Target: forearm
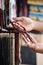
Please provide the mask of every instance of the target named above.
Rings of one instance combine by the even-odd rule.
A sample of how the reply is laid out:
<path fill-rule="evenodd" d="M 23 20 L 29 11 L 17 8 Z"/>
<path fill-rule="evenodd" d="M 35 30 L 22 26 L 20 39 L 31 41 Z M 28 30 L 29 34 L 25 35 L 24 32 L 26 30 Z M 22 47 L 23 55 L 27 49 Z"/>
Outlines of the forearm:
<path fill-rule="evenodd" d="M 43 32 L 43 22 L 35 22 L 34 25 L 34 30 L 36 30 L 42 32 Z"/>

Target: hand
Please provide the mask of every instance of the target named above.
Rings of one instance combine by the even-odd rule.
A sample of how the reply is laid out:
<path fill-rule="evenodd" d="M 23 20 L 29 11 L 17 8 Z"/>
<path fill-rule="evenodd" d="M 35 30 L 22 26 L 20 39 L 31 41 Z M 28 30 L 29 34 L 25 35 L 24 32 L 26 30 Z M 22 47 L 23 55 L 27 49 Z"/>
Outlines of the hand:
<path fill-rule="evenodd" d="M 43 44 L 42 43 L 38 43 L 33 37 L 29 35 L 31 39 L 31 41 L 28 37 L 27 35 L 25 38 L 25 32 L 23 35 L 23 39 L 24 39 L 26 44 L 24 44 L 32 50 L 40 53 L 43 53 Z M 18 18 L 13 18 L 13 20 L 20 24 L 22 26 L 27 30 L 25 31 L 30 31 L 34 29 L 35 25 L 34 21 L 27 17 L 16 17 Z M 27 40 L 28 38 L 28 42 Z"/>
<path fill-rule="evenodd" d="M 25 46 L 28 47 L 32 50 L 39 53 L 43 53 L 43 43 L 39 43 L 32 37 L 34 36 L 29 35 L 31 39 L 29 39 L 25 34 L 25 32 L 23 36 L 22 34 L 22 36 L 25 42 Z M 26 40 L 28 39 L 29 41 Z"/>
<path fill-rule="evenodd" d="M 29 31 L 33 30 L 35 25 L 34 26 L 34 21 L 32 20 L 28 17 L 17 17 L 12 19 L 17 22 L 21 25 L 27 30 L 25 31 Z"/>

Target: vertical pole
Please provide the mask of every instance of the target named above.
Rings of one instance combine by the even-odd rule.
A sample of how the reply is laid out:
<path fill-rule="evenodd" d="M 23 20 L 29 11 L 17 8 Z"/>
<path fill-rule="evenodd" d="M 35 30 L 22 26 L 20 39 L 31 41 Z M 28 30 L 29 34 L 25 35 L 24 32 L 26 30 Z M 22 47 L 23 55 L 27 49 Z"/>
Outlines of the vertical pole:
<path fill-rule="evenodd" d="M 15 33 L 15 65 L 19 65 L 19 33 Z"/>

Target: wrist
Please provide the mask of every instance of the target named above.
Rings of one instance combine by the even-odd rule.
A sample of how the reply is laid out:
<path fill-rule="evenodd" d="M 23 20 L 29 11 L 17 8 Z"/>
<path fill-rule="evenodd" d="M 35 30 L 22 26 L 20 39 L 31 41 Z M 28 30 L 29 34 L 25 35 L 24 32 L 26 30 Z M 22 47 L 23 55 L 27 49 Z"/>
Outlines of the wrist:
<path fill-rule="evenodd" d="M 33 30 L 37 30 L 37 28 L 38 22 L 36 21 L 34 21 L 34 26 Z"/>

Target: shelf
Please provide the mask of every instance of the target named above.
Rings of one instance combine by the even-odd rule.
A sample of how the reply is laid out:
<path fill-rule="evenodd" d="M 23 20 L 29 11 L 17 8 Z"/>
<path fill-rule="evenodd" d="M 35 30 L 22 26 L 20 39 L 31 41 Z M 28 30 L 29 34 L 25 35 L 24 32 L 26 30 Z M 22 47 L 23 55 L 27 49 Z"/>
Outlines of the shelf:
<path fill-rule="evenodd" d="M 29 12 L 28 15 L 30 15 L 43 18 L 43 13 L 37 12 Z"/>
<path fill-rule="evenodd" d="M 36 2 L 32 1 L 31 3 L 31 1 L 27 1 L 27 4 L 32 5 L 43 6 L 43 3 L 41 2 Z"/>

